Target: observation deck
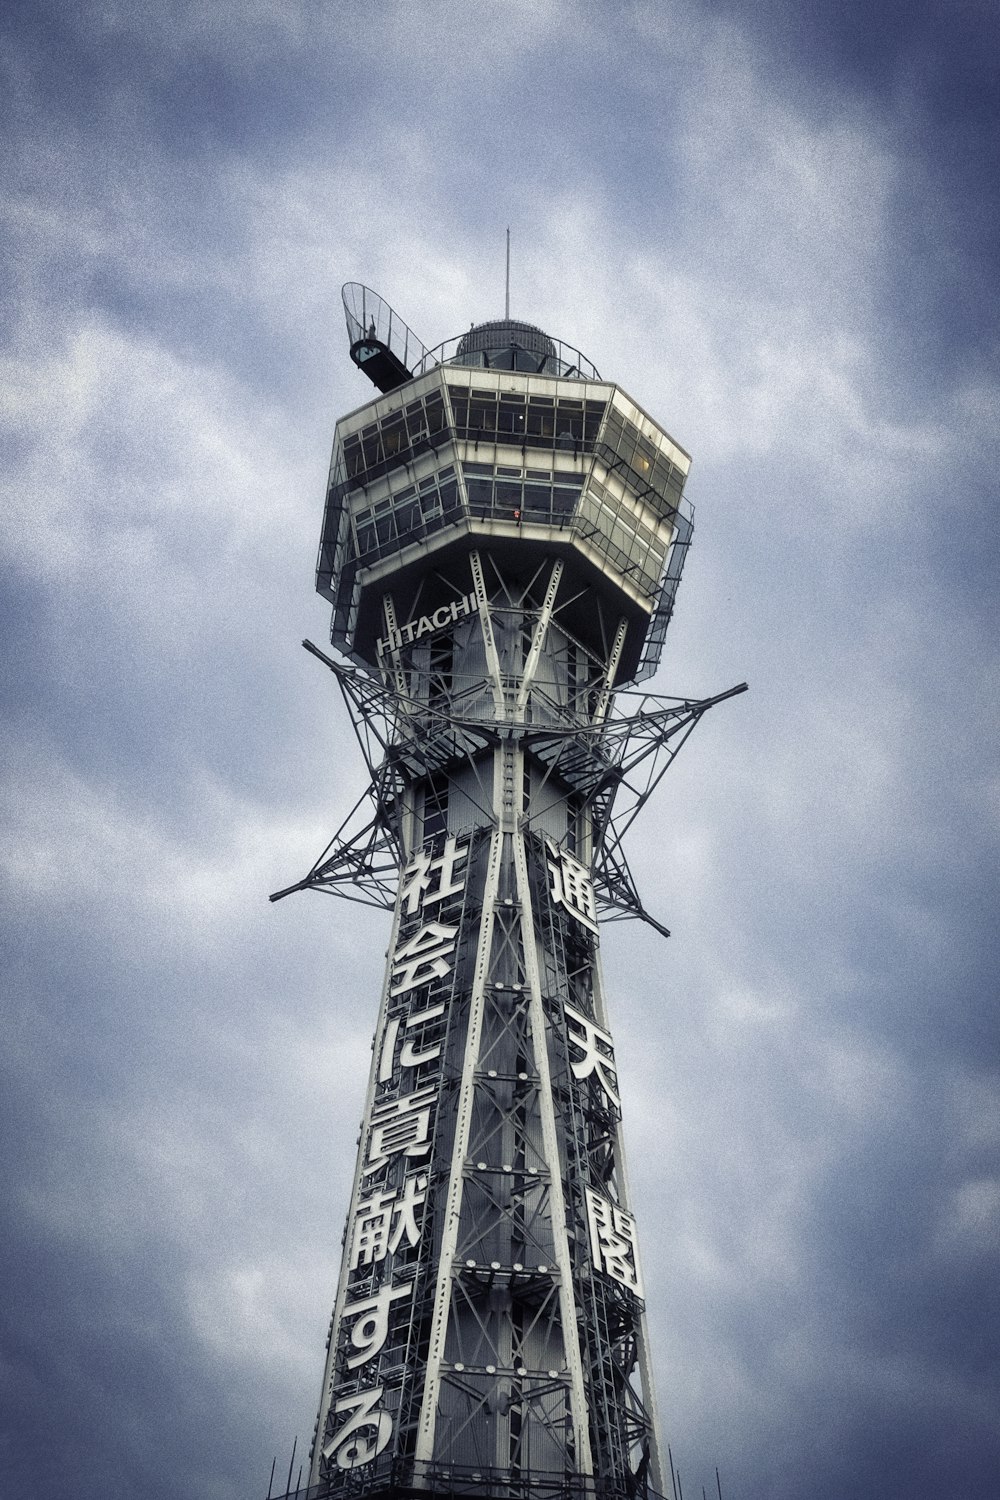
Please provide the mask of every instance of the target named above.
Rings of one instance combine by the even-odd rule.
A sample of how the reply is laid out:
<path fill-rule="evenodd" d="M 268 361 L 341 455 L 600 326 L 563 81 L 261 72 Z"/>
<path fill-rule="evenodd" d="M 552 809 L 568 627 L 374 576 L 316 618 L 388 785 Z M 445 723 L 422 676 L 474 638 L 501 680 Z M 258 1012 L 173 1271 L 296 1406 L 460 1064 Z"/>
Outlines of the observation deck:
<path fill-rule="evenodd" d="M 336 429 L 317 573 L 317 588 L 334 606 L 332 642 L 361 665 L 373 666 L 384 630 L 383 599 L 390 592 L 401 623 L 445 606 L 460 592 L 447 581 L 456 561 L 481 547 L 529 574 L 546 558 L 562 557 L 578 596 L 565 617 L 583 643 L 607 631 L 610 615 L 629 621 L 616 684 L 647 677 L 657 665 L 692 529 L 692 512 L 682 494 L 691 459 L 618 385 L 606 381 L 579 351 L 530 324 L 508 319 L 487 322 L 428 351 L 375 293 L 350 283 L 349 331 L 356 332 L 366 315 L 377 336 L 352 345 L 352 358 L 386 386 L 382 395 L 340 421 Z"/>

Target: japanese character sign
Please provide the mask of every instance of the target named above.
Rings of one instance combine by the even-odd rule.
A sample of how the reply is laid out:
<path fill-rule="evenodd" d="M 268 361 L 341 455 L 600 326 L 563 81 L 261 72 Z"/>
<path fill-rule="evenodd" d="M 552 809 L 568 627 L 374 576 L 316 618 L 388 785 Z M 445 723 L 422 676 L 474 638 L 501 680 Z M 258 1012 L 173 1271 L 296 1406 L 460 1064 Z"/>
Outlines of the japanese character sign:
<path fill-rule="evenodd" d="M 414 936 L 397 946 L 393 954 L 390 993 L 393 997 L 447 974 L 452 966 L 446 959 L 454 950 L 458 927 L 430 921 L 420 928 Z"/>
<path fill-rule="evenodd" d="M 412 1013 L 404 1019 L 401 1015 L 387 1020 L 381 1051 L 378 1081 L 382 1083 L 390 1081 L 393 1076 L 396 1048 L 401 1028 L 405 1035 L 398 1062 L 402 1068 L 411 1068 L 436 1061 L 440 1058 L 442 1042 L 419 1045 L 414 1039 L 406 1036 L 405 1032 L 416 1031 L 425 1023 L 435 1020 L 444 1014 L 446 1008 L 443 1002 Z"/>
<path fill-rule="evenodd" d="M 361 1198 L 355 1209 L 347 1251 L 348 1273 L 380 1264 L 404 1246 L 415 1247 L 420 1243 L 429 1183 L 428 1171 L 415 1169 L 418 1160 L 429 1155 L 438 1084 L 423 1082 L 409 1093 L 399 1093 L 401 1072 L 440 1063 L 444 1045 L 442 1021 L 448 1006 L 417 997 L 389 1005 L 394 1013 L 385 1022 L 378 1059 L 375 1091 L 397 1095 L 376 1101 L 371 1110 L 361 1176 L 368 1179 L 395 1158 L 415 1165 L 398 1187 L 386 1187 Z M 402 871 L 398 905 L 405 938 L 397 943 L 390 960 L 390 1002 L 450 973 L 459 927 L 439 920 L 445 901 L 463 891 L 470 845 L 447 837 L 439 854 L 417 849 Z M 390 1444 L 395 1416 L 383 1406 L 386 1387 L 381 1384 L 354 1391 L 334 1390 L 322 1452 L 325 1460 L 343 1470 L 354 1470 L 372 1462 Z M 369 1295 L 344 1304 L 341 1316 L 343 1342 L 339 1344 L 350 1384 L 367 1377 L 359 1369 L 377 1357 L 388 1340 L 392 1307 L 413 1297 L 412 1285 L 393 1286 L 392 1273 Z"/>
<path fill-rule="evenodd" d="M 419 909 L 461 892 L 465 883 L 465 874 L 456 880 L 454 868 L 468 857 L 469 844 L 459 846 L 455 837 L 447 837 L 442 854 L 436 858 L 423 849 L 414 852 L 403 872 L 400 896 L 401 910 L 411 917 Z"/>
<path fill-rule="evenodd" d="M 373 1358 L 384 1346 L 388 1335 L 390 1307 L 394 1301 L 412 1297 L 412 1285 L 397 1288 L 387 1285 L 379 1290 L 375 1295 L 344 1306 L 343 1319 L 353 1321 L 350 1337 L 350 1346 L 357 1351 L 346 1359 L 348 1368 L 355 1368 Z"/>
<path fill-rule="evenodd" d="M 588 1220 L 593 1258 L 596 1267 L 639 1296 L 643 1295 L 638 1263 L 636 1225 L 634 1217 L 614 1203 L 589 1188 L 586 1192 Z"/>
<path fill-rule="evenodd" d="M 567 1004 L 563 1007 L 568 1022 L 578 1027 L 579 1031 L 568 1028 L 569 1040 L 574 1047 L 582 1051 L 583 1056 L 571 1064 L 574 1077 L 581 1081 L 595 1074 L 602 1089 L 613 1106 L 620 1109 L 620 1099 L 617 1089 L 617 1078 L 611 1036 L 607 1031 Z"/>
<path fill-rule="evenodd" d="M 547 840 L 547 867 L 551 883 L 550 892 L 553 902 L 564 907 L 570 914 L 595 934 L 598 930 L 593 880 L 587 868 L 567 851 Z"/>
<path fill-rule="evenodd" d="M 427 1086 L 392 1101 L 375 1105 L 371 1117 L 371 1132 L 363 1175 L 367 1176 L 385 1166 L 393 1155 L 402 1154 L 408 1157 L 425 1156 L 430 1149 L 429 1135 L 431 1115 L 436 1093 L 434 1086 Z"/>
<path fill-rule="evenodd" d="M 323 1454 L 326 1459 L 334 1458 L 339 1468 L 346 1470 L 358 1468 L 372 1461 L 383 1451 L 392 1434 L 392 1418 L 389 1412 L 377 1409 L 385 1391 L 382 1385 L 342 1397 L 332 1408 L 335 1415 L 349 1413 L 345 1422 L 324 1445 Z"/>
<path fill-rule="evenodd" d="M 349 1263 L 350 1270 L 382 1261 L 386 1255 L 397 1251 L 404 1238 L 411 1247 L 418 1243 L 421 1231 L 414 1211 L 426 1202 L 428 1179 L 425 1173 L 404 1177 L 403 1188 L 398 1192 L 389 1190 L 377 1193 L 359 1203 L 352 1230 Z"/>

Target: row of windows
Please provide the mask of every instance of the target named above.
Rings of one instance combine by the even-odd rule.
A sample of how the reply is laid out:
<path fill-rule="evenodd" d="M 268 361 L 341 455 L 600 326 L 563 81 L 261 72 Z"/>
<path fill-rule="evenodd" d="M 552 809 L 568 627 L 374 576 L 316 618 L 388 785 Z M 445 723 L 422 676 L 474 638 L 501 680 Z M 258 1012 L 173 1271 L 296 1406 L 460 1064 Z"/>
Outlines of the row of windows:
<path fill-rule="evenodd" d="M 593 451 L 600 432 L 599 454 L 612 467 L 626 466 L 644 491 L 665 502 L 667 512 L 676 508 L 684 481 L 683 473 L 621 413 L 604 402 L 481 391 L 450 385 L 449 390 L 455 426 L 451 429 L 441 392 L 434 392 L 344 438 L 343 459 L 345 476 L 366 484 L 416 458 L 420 453 L 438 448 L 453 435 L 470 441 L 511 442 L 523 446 L 572 452 Z"/>
<path fill-rule="evenodd" d="M 630 576 L 649 598 L 655 593 L 663 566 L 667 543 L 657 538 L 626 509 L 602 500 L 588 490 L 581 502 L 581 518 L 595 527 L 601 536 L 600 549 L 626 576 Z"/>
<path fill-rule="evenodd" d="M 423 480 L 417 485 L 410 485 L 378 501 L 375 505 L 359 509 L 354 516 L 355 555 L 362 560 L 396 550 L 430 531 L 436 531 L 463 513 L 454 466 L 447 466 L 437 474 Z"/>
<path fill-rule="evenodd" d="M 624 463 L 639 482 L 639 487 L 645 498 L 665 500 L 668 512 L 675 510 L 679 502 L 685 477 L 680 469 L 613 406 L 608 414 L 597 452 L 612 468 Z"/>
<path fill-rule="evenodd" d="M 461 499 L 453 467 L 446 468 L 440 475 L 406 487 L 354 513 L 354 556 L 369 560 L 372 553 L 379 556 L 432 532 L 436 532 L 467 512 Z M 463 470 L 468 498 L 468 513 L 474 517 L 516 520 L 537 524 L 566 525 L 574 515 L 580 496 L 581 481 L 571 476 L 547 476 L 547 482 L 513 477 L 486 465 L 466 465 Z"/>
<path fill-rule="evenodd" d="M 420 452 L 436 448 L 449 438 L 443 396 L 438 392 L 433 392 L 424 399 L 415 401 L 344 439 L 344 463 L 347 476 L 366 483 L 413 459 Z"/>
<path fill-rule="evenodd" d="M 470 440 L 511 441 L 527 446 L 553 449 L 559 447 L 575 451 L 593 448 L 606 407 L 604 401 L 587 401 L 563 397 L 545 397 L 517 392 L 493 392 L 448 385 L 457 436 Z"/>
<path fill-rule="evenodd" d="M 449 386 L 454 412 L 454 428 L 449 427 L 448 416 L 441 393 L 435 392 L 396 411 L 343 439 L 343 466 L 346 477 L 366 484 L 413 460 L 422 453 L 438 448 L 453 436 L 471 441 L 510 442 L 516 445 L 571 452 L 592 451 L 607 403 L 560 398 L 530 397 L 520 394 L 471 391 L 465 387 Z"/>
<path fill-rule="evenodd" d="M 617 408 L 604 401 L 521 392 L 491 391 L 449 383 L 450 415 L 441 390 L 433 390 L 343 439 L 343 460 L 345 476 L 366 484 L 417 457 L 420 453 L 435 450 L 454 435 L 471 442 L 488 441 L 578 453 L 594 451 L 600 437 L 599 452 L 612 467 L 627 467 L 644 491 L 648 486 L 670 511 L 676 508 L 685 478 L 680 469 Z"/>
<path fill-rule="evenodd" d="M 443 527 L 467 514 L 483 519 L 492 517 L 538 524 L 568 526 L 576 517 L 601 534 L 601 551 L 649 595 L 656 591 L 668 544 L 595 479 L 581 499 L 581 481 L 574 476 L 469 463 L 462 468 L 469 505 L 464 505 L 453 465 L 357 511 L 353 517 L 353 557 L 370 562 Z"/>
<path fill-rule="evenodd" d="M 639 518 L 629 503 L 618 496 L 592 475 L 588 482 L 588 493 L 614 521 L 624 524 L 634 534 L 640 544 L 649 548 L 659 548 L 662 552 L 664 544 L 656 529 Z"/>
<path fill-rule="evenodd" d="M 501 518 L 530 521 L 539 524 L 564 524 L 575 509 L 581 492 L 581 479 L 577 476 L 531 469 L 524 471 L 508 467 L 469 463 L 463 469 L 470 510 L 473 516 L 495 515 Z"/>

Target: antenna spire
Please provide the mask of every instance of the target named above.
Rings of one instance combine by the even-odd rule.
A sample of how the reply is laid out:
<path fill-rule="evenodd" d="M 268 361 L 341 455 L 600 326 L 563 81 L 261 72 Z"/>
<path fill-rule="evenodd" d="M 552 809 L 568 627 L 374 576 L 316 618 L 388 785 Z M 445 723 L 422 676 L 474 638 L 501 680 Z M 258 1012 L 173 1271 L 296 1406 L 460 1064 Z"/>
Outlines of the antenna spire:
<path fill-rule="evenodd" d="M 505 293 L 505 320 L 509 321 L 510 313 L 510 229 L 508 225 L 506 232 L 506 270 Z"/>

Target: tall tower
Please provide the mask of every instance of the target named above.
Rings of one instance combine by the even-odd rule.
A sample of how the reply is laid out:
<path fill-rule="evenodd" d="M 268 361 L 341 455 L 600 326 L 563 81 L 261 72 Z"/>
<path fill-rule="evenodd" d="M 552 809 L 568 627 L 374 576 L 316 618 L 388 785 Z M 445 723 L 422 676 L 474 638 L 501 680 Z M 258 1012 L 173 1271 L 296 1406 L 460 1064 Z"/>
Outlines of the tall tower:
<path fill-rule="evenodd" d="M 372 775 L 369 791 L 298 888 L 314 888 L 391 908 L 392 926 L 308 1482 L 310 1496 L 636 1496 L 662 1487 L 637 1235 L 621 1149 L 623 1099 L 600 967 L 598 918 L 647 917 L 634 887 L 620 839 L 685 737 L 711 703 L 621 693 L 656 669 L 692 527 L 682 492 L 690 459 L 660 426 L 577 352 L 532 326 L 507 319 L 483 324 L 429 352 L 372 291 L 351 283 L 343 290 L 352 357 L 382 394 L 337 423 L 319 557 L 318 590 L 333 603 L 332 641 L 346 661 L 319 655 L 338 679 Z"/>

